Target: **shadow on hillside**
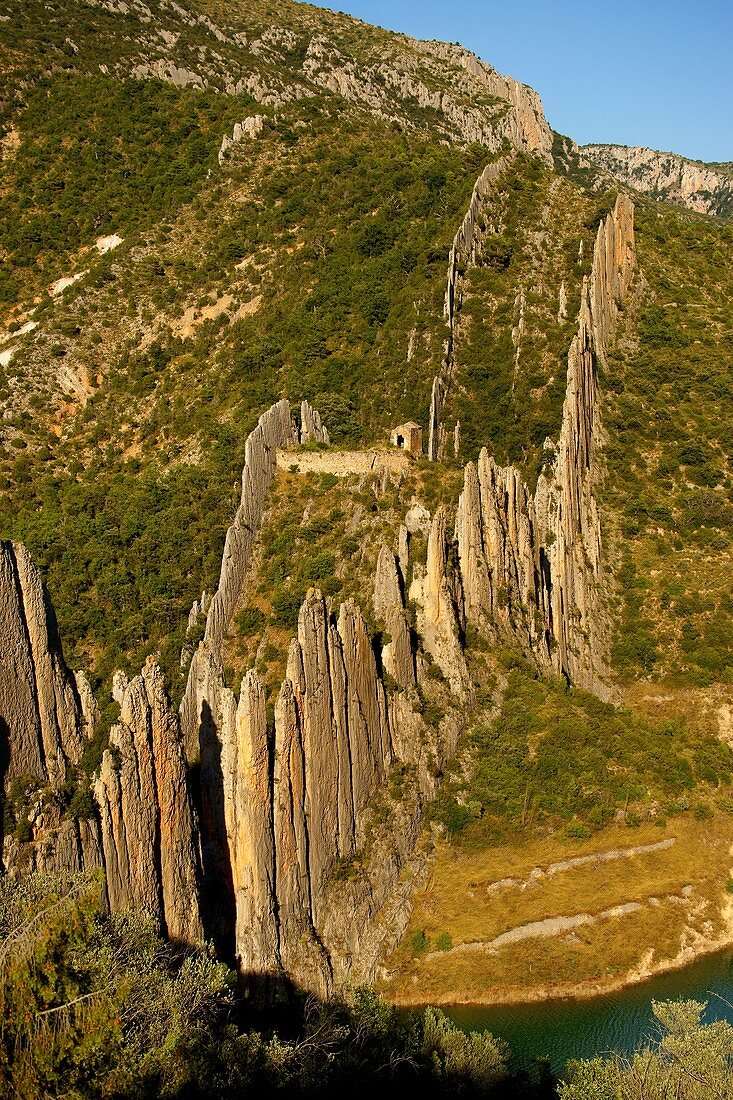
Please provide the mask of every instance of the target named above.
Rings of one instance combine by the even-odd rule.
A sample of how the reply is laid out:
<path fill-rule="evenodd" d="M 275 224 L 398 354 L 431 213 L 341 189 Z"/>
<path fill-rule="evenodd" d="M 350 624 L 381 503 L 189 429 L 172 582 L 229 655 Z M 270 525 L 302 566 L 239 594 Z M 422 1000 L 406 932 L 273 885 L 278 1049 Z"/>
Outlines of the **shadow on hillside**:
<path fill-rule="evenodd" d="M 503 1068 L 497 1066 L 496 1045 L 461 1031 L 441 1011 L 396 1010 L 367 987 L 351 990 L 346 996 L 324 999 L 305 992 L 280 973 L 243 975 L 240 980 L 242 995 L 233 1022 L 241 1035 L 254 1032 L 288 1046 L 290 1054 L 282 1059 L 282 1073 L 278 1080 L 259 1079 L 255 1091 L 258 1096 L 360 1100 L 401 1100 L 413 1094 L 424 1100 L 459 1097 L 471 1100 L 557 1100 L 556 1080 L 547 1062 L 539 1059 L 530 1069 L 513 1069 L 509 1051 L 503 1050 Z"/>

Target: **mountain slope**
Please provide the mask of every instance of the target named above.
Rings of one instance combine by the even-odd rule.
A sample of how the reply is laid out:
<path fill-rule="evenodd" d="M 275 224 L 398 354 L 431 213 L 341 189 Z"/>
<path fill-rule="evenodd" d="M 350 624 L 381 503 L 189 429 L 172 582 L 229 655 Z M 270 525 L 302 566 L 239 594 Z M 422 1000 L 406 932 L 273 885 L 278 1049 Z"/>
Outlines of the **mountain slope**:
<path fill-rule="evenodd" d="M 39 750 L 29 774 L 14 760 L 6 785 L 6 866 L 105 865 L 114 908 L 144 904 L 173 935 L 195 940 L 203 928 L 243 970 L 283 972 L 320 991 L 347 977 L 372 980 L 403 932 L 437 832 L 446 841 L 435 860 L 486 859 L 511 832 L 524 843 L 583 841 L 609 826 L 663 828 L 673 815 L 702 844 L 695 822 L 712 813 L 724 844 L 731 748 L 715 734 L 730 705 L 730 353 L 731 228 L 727 223 L 619 191 L 607 176 L 559 155 L 536 96 L 455 46 L 421 43 L 300 4 L 176 4 L 5 3 L 3 7 L 3 270 L 1 535 L 25 543 L 48 587 L 19 602 L 16 565 L 27 553 L 4 543 L 4 603 L 23 662 L 23 606 L 53 600 L 69 666 L 86 669 L 94 692 L 69 677 L 43 696 L 67 699 L 74 745 L 61 745 L 58 775 Z M 387 448 L 390 428 L 416 420 L 433 461 Z M 31 704 L 2 717 L 37 739 L 47 727 Z M 719 920 L 725 895 L 719 864 L 699 896 Z M 41 650 L 62 661 L 50 615 Z M 164 829 L 178 858 L 165 862 L 158 839 Z"/>
<path fill-rule="evenodd" d="M 663 153 L 648 148 L 591 144 L 581 147 L 582 155 L 638 191 L 649 194 L 658 199 L 684 206 L 698 212 L 718 216 L 730 216 L 733 211 L 733 180 L 725 165 L 708 165 L 685 158 L 673 153 Z"/>

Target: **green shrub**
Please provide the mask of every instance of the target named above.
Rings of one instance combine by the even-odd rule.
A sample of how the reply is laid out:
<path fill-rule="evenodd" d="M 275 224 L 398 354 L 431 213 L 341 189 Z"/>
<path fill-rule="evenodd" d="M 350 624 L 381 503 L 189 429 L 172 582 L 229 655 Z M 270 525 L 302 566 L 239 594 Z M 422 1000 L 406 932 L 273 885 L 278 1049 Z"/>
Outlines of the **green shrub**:
<path fill-rule="evenodd" d="M 250 637 L 262 629 L 265 623 L 265 616 L 261 609 L 255 606 L 249 606 L 242 609 L 236 619 L 238 632 L 244 637 Z"/>
<path fill-rule="evenodd" d="M 410 935 L 409 939 L 409 943 L 414 955 L 418 955 L 422 954 L 428 949 L 429 943 L 428 938 L 424 930 L 417 930 Z"/>
<path fill-rule="evenodd" d="M 279 586 L 272 593 L 273 622 L 277 625 L 293 629 L 297 626 L 299 610 L 305 595 L 303 590 L 293 585 Z"/>

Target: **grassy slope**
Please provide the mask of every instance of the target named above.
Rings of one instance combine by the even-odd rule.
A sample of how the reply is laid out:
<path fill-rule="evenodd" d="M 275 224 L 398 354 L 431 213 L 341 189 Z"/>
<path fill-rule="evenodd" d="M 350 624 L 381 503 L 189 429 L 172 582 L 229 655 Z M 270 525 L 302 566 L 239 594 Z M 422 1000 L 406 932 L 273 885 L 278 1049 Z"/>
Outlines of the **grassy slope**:
<path fill-rule="evenodd" d="M 383 988 L 390 996 L 407 1003 L 524 999 L 544 990 L 559 996 L 585 984 L 586 990 L 608 986 L 631 971 L 646 971 L 677 956 L 681 949 L 731 935 L 729 881 L 733 824 L 729 813 L 708 821 L 679 821 L 662 828 L 652 824 L 631 829 L 622 825 L 609 827 L 589 840 L 523 839 L 489 851 L 463 853 L 452 847 L 438 847 L 429 883 L 417 898 L 408 934 L 388 964 L 390 975 Z M 532 938 L 491 951 L 461 949 L 461 944 L 481 944 L 506 931 L 529 922 L 582 913 L 596 915 L 630 903 L 641 907 L 634 911 L 603 918 L 565 934 L 547 938 Z M 506 878 L 526 879 L 535 868 L 546 869 L 554 862 L 658 842 L 673 839 L 673 846 L 608 862 L 575 868 L 533 882 L 523 890 L 509 886 L 488 892 L 487 887 Z"/>

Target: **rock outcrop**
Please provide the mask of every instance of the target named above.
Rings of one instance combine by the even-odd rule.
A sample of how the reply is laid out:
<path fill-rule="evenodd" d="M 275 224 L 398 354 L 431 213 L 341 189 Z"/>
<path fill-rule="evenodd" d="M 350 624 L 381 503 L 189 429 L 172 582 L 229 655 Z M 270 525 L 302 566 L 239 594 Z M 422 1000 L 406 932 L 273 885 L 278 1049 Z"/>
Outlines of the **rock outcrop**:
<path fill-rule="evenodd" d="M 406 547 L 398 562 L 390 551 L 384 545 L 380 550 L 377 562 L 373 602 L 376 619 L 385 626 L 388 636 L 382 648 L 382 660 L 385 671 L 391 675 L 400 688 L 407 689 L 414 687 L 416 683 L 415 660 L 409 626 L 406 619 L 402 592 L 404 585 L 403 562 L 406 570 Z"/>
<path fill-rule="evenodd" d="M 301 405 L 299 442 L 303 444 L 320 442 L 328 445 L 330 441 L 329 434 L 321 419 L 319 412 L 312 407 L 308 401 L 303 401 Z"/>
<path fill-rule="evenodd" d="M 253 544 L 260 527 L 270 488 L 276 469 L 276 449 L 292 445 L 298 438 L 292 421 L 289 401 L 281 400 L 263 414 L 246 441 L 240 503 L 233 522 L 227 532 L 218 586 L 208 608 L 204 639 L 209 652 L 218 652 L 238 600 Z M 185 741 L 190 757 L 198 752 L 199 730 L 203 700 L 196 692 L 196 684 L 201 678 L 199 664 L 203 659 L 199 649 L 193 656 L 181 711 Z M 309 405 L 311 420 L 315 420 Z"/>
<path fill-rule="evenodd" d="M 232 137 L 227 134 L 223 135 L 221 144 L 218 154 L 218 162 L 220 166 L 224 164 L 228 153 L 232 148 L 246 140 L 254 140 L 263 132 L 265 123 L 265 116 L 259 115 L 249 116 L 242 121 L 234 124 Z"/>
<path fill-rule="evenodd" d="M 6 789 L 14 778 L 32 793 L 24 811 L 31 837 L 5 837 L 3 859 L 5 871 L 16 876 L 34 871 L 73 871 L 103 867 L 106 873 L 108 902 L 114 911 L 142 906 L 155 915 L 171 937 L 189 943 L 203 940 L 203 928 L 198 912 L 200 879 L 197 832 L 177 714 L 170 709 L 159 668 L 150 660 L 141 675 L 130 682 L 120 673 L 115 676 L 114 695 L 121 708 L 120 722 L 113 726 L 94 789 L 99 816 L 85 806 L 83 816 L 69 817 L 58 794 L 81 762 L 85 740 L 94 733 L 100 714 L 84 673 L 71 674 L 64 664 L 53 611 L 27 549 L 20 544 L 0 543 L 0 630 L 4 643 L 0 666 L 0 701 Z"/>
<path fill-rule="evenodd" d="M 435 512 L 429 534 L 426 563 L 424 569 L 417 563 L 413 566 L 413 578 L 410 588 L 410 596 L 418 605 L 418 629 L 425 651 L 435 663 L 450 685 L 451 691 L 456 698 L 464 700 L 470 692 L 470 682 L 461 640 L 461 625 L 456 611 L 462 600 L 462 584 L 456 570 L 449 577 L 448 570 L 447 518 L 445 507 L 441 505 Z"/>
<path fill-rule="evenodd" d="M 315 84 L 369 110 L 377 116 L 414 128 L 413 113 L 415 109 L 433 114 L 437 126 L 447 139 L 468 144 L 478 142 L 496 153 L 508 143 L 514 148 L 536 152 L 549 161 L 552 148 L 552 133 L 545 117 L 539 96 L 530 88 L 500 74 L 464 48 L 441 43 L 406 39 L 401 44 L 391 43 L 386 55 L 376 64 L 358 61 L 344 53 L 326 35 L 316 34 L 311 38 L 302 71 Z M 446 84 L 447 79 L 451 91 L 441 90 L 435 83 Z"/>
<path fill-rule="evenodd" d="M 24 545 L 0 541 L 0 635 L 3 643 L 0 657 L 0 731 L 4 744 L 5 778 L 30 777 L 56 788 L 63 784 L 69 764 L 79 763 L 83 746 L 83 718 L 81 702 L 75 681 L 64 665 L 53 612 L 37 570 Z"/>
<path fill-rule="evenodd" d="M 156 79 L 173 84 L 176 87 L 192 86 L 202 90 L 207 87 L 207 79 L 200 74 L 176 65 L 171 59 L 159 58 L 151 63 L 141 62 L 134 67 L 131 74 L 136 79 Z"/>
<path fill-rule="evenodd" d="M 186 943 L 202 942 L 204 932 L 199 903 L 200 855 L 186 760 L 178 717 L 166 695 L 162 673 L 152 658 L 148 658 L 141 674 L 130 681 L 119 671 L 114 677 L 113 694 L 120 707 L 120 720 L 110 730 L 110 748 L 104 753 L 94 792 L 99 807 L 108 899 L 113 912 L 141 907 L 154 915 L 171 938 Z"/>
<path fill-rule="evenodd" d="M 81 759 L 85 738 L 92 733 L 98 711 L 84 673 L 70 674 L 64 662 L 53 609 L 25 545 L 0 541 L 0 636 L 4 642 L 0 654 L 0 735 L 2 770 L 0 785 L 6 796 L 13 780 L 20 781 L 29 792 L 30 803 L 23 809 L 30 831 L 30 843 L 20 841 L 13 836 L 4 836 L 3 869 L 14 877 L 32 871 L 78 870 L 101 866 L 102 860 L 97 820 L 73 819 L 63 814 L 57 794 Z"/>
<path fill-rule="evenodd" d="M 0 657 L 0 720 L 7 779 L 31 777 L 54 788 L 60 787 L 66 778 L 68 766 L 79 762 L 84 745 L 85 712 L 78 689 L 88 698 L 89 686 L 81 673 L 77 682 L 64 663 L 52 607 L 28 550 L 20 542 L 0 542 L 0 636 L 3 642 Z"/>
<path fill-rule="evenodd" d="M 479 91 L 505 101 L 509 106 L 502 120 L 494 122 L 494 130 L 500 141 L 496 146 L 490 145 L 493 149 L 500 148 L 504 139 L 514 148 L 537 153 L 549 161 L 552 155 L 553 135 L 545 116 L 540 96 L 530 87 L 498 72 L 472 52 L 457 44 L 434 41 L 418 41 L 414 44 L 423 52 L 437 57 L 463 71 L 470 77 L 474 95 Z"/>
<path fill-rule="evenodd" d="M 446 289 L 444 299 L 444 316 L 447 328 L 440 373 L 433 380 L 429 416 L 427 457 L 432 461 L 436 461 L 444 455 L 446 441 L 446 433 L 442 420 L 443 407 L 449 392 L 455 365 L 455 348 L 457 317 L 460 310 L 463 271 L 476 263 L 486 231 L 482 210 L 490 193 L 510 162 L 510 157 L 502 157 L 487 165 L 475 183 L 468 209 L 450 248 Z"/>
<path fill-rule="evenodd" d="M 245 675 L 238 700 L 225 686 L 215 657 L 209 659 L 209 676 L 200 689 L 208 701 L 209 722 L 201 741 L 202 806 L 201 822 L 205 877 L 204 896 L 213 888 L 217 907 L 215 935 L 232 949 L 243 972 L 265 975 L 283 969 L 295 982 L 326 992 L 333 982 L 332 944 L 326 930 L 334 924 L 329 886 L 336 866 L 348 862 L 364 843 L 373 795 L 384 781 L 393 757 L 386 693 L 363 616 L 353 601 L 345 602 L 335 620 L 320 592 L 312 588 L 300 609 L 297 637 L 290 646 L 286 673 L 274 710 L 274 730 L 268 730 L 264 694 L 254 671 Z M 406 657 L 405 677 L 409 677 L 411 657 Z"/>
<path fill-rule="evenodd" d="M 635 267 L 633 205 L 623 194 L 598 229 L 590 275 L 583 282 L 578 328 L 569 352 L 566 393 L 559 441 L 546 440 L 545 451 L 555 458 L 541 473 L 533 499 L 517 470 L 498 467 L 484 449 L 477 465 L 468 463 L 457 516 L 456 533 L 467 621 L 487 629 L 493 624 L 507 630 L 545 666 L 567 675 L 574 683 L 607 697 L 606 639 L 602 613 L 603 579 L 600 524 L 594 493 L 601 430 L 596 367 L 602 361 Z"/>
<path fill-rule="evenodd" d="M 677 154 L 656 151 L 648 148 L 595 144 L 579 147 L 580 154 L 638 191 L 652 195 L 658 199 L 684 206 L 698 212 L 713 215 L 723 215 L 733 213 L 733 174 L 727 174 L 714 166 L 690 160 Z"/>
<path fill-rule="evenodd" d="M 386 635 L 372 640 L 359 607 L 348 599 L 335 618 L 320 591 L 310 590 L 300 610 L 297 636 L 290 645 L 285 677 L 275 705 L 273 725 L 268 722 L 263 690 L 254 671 L 244 677 L 238 699 L 224 682 L 220 640 L 241 588 L 254 530 L 259 524 L 271 475 L 271 449 L 293 441 L 289 407 L 276 407 L 262 419 L 246 457 L 251 468 L 244 479 L 243 503 L 234 526 L 248 516 L 246 539 L 230 529 L 220 583 L 237 595 L 212 600 L 205 635 L 192 664 L 181 717 L 192 724 L 193 744 L 200 757 L 200 828 L 203 876 L 203 926 L 244 973 L 261 977 L 286 974 L 303 987 L 324 992 L 343 979 L 373 980 L 385 945 L 393 945 L 403 928 L 409 906 L 409 874 L 421 861 L 415 850 L 425 799 L 434 796 L 442 754 L 454 750 L 458 729 L 453 721 L 439 745 L 421 719 L 414 641 L 405 610 L 404 589 L 409 550 L 407 526 L 400 531 L 398 560 L 386 547 L 380 552 L 375 580 L 374 612 Z M 432 658 L 463 699 L 469 690 L 457 612 L 457 578 L 447 577 L 448 548 L 445 510 L 439 509 L 432 521 L 425 509 L 413 503 L 407 524 L 430 533 L 427 571 L 420 573 L 419 609 Z M 396 759 L 415 771 L 417 782 L 410 805 L 401 810 L 388 844 L 373 832 L 373 803 Z M 328 441 L 318 414 L 305 402 L 301 408 L 300 440 Z M 214 618 L 217 601 L 223 610 Z"/>

